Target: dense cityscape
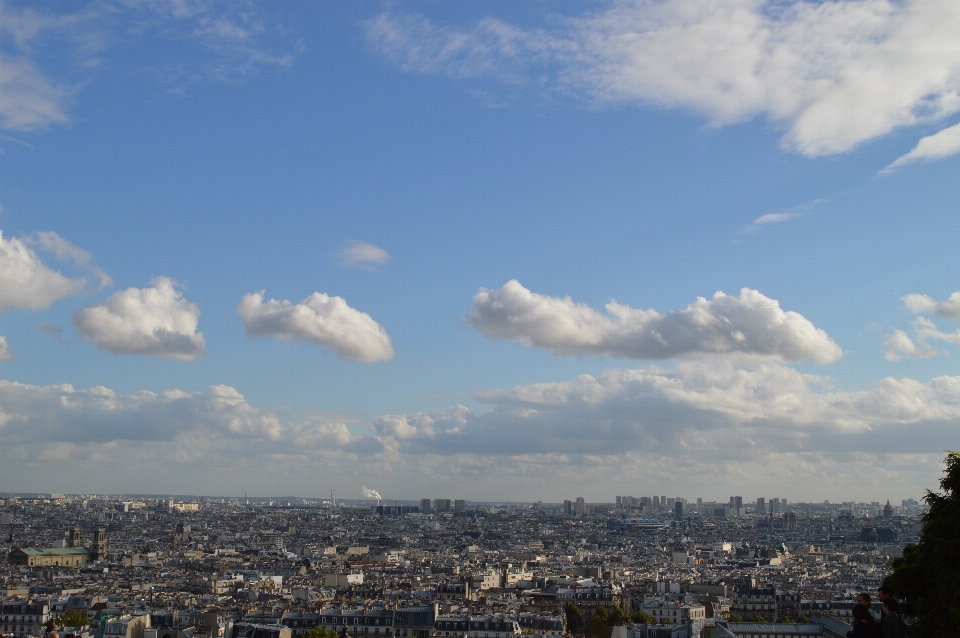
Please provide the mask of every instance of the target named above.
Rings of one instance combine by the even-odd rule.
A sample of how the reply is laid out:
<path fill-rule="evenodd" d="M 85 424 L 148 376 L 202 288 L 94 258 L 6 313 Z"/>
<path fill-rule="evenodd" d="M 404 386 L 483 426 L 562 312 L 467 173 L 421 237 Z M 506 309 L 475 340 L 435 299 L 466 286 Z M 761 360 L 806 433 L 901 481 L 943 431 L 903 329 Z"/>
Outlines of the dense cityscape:
<path fill-rule="evenodd" d="M 329 499 L 277 498 L 215 498 L 72 495 L 7 495 L 0 510 L 4 591 L 0 633 L 17 638 L 48 636 L 151 638 L 291 638 L 341 634 L 350 636 L 507 638 L 520 634 L 690 638 L 726 636 L 845 636 L 856 594 L 876 591 L 894 558 L 920 534 L 922 508 L 918 501 L 789 503 L 784 499 L 731 497 L 722 503 L 680 498 L 617 496 L 609 503 L 589 503 L 578 497 L 559 503 L 479 503 L 451 499 L 338 501 L 334 492 Z"/>

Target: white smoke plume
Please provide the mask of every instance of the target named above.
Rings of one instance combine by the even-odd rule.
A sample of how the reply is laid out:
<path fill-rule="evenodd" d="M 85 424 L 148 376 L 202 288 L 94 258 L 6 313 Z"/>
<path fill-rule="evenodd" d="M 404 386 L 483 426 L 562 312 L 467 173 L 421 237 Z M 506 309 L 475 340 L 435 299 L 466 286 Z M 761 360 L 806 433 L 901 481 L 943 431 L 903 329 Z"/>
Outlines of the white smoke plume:
<path fill-rule="evenodd" d="M 365 498 L 377 499 L 378 501 L 382 500 L 381 495 L 375 490 L 367 488 L 364 486 L 362 486 L 362 493 Z"/>

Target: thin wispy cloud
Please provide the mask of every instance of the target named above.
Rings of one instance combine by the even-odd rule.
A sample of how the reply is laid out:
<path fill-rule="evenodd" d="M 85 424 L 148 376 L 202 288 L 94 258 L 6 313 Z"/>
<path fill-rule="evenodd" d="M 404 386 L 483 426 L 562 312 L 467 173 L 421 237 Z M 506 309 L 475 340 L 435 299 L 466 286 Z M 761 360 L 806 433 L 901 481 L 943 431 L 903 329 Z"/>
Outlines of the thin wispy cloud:
<path fill-rule="evenodd" d="M 183 85 L 207 79 L 235 81 L 266 67 L 289 67 L 293 56 L 270 38 L 264 17 L 250 6 L 240 7 L 214 1 L 129 3 L 99 0 L 72 10 L 60 11 L 17 6 L 13 3 L 0 3 L 0 35 L 8 45 L 0 54 L 0 128 L 12 131 L 30 132 L 70 123 L 69 111 L 77 94 L 94 76 L 105 51 L 136 40 L 159 39 L 167 43 L 157 51 L 168 51 L 183 43 L 199 43 L 208 53 L 185 65 L 180 57 L 176 63 L 166 63 L 162 58 L 139 71 L 166 68 L 168 84 Z"/>
<path fill-rule="evenodd" d="M 389 262 L 392 258 L 386 250 L 373 244 L 357 240 L 346 241 L 336 255 L 337 263 L 342 268 L 351 268 L 368 270 L 372 271 Z"/>
<path fill-rule="evenodd" d="M 923 137 L 912 150 L 900 157 L 885 168 L 878 174 L 888 174 L 899 168 L 916 162 L 940 160 L 960 153 L 960 124 L 956 124 L 929 136 Z"/>

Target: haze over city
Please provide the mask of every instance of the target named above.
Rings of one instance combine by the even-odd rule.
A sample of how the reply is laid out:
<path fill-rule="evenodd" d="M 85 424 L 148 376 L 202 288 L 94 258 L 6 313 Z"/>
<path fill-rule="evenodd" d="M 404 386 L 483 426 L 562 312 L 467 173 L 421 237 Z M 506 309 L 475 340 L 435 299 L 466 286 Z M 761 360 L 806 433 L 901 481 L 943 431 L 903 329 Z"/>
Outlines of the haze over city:
<path fill-rule="evenodd" d="M 947 2 L 484 2 L 227 3 L 203 0 L 138 3 L 105 0 L 80 3 L 0 3 L 0 493 L 329 497 L 417 501 L 425 496 L 488 502 L 611 503 L 616 495 L 665 495 L 723 503 L 732 495 L 810 501 L 907 504 L 938 484 L 946 450 L 960 440 L 960 253 L 957 249 L 960 152 L 960 6 Z"/>

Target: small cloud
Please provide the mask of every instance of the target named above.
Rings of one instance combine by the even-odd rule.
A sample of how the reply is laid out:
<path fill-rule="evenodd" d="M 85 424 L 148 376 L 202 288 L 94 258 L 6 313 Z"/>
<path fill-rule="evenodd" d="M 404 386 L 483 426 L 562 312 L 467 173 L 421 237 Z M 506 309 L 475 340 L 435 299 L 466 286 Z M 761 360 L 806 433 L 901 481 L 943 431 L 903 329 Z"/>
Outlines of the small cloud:
<path fill-rule="evenodd" d="M 37 329 L 44 333 L 55 337 L 60 343 L 64 343 L 63 334 L 63 328 L 54 325 L 47 322 L 42 322 L 36 325 Z"/>
<path fill-rule="evenodd" d="M 769 224 L 786 222 L 801 216 L 801 213 L 769 213 L 771 214 L 766 214 L 756 219 L 744 229 L 744 232 L 751 233 L 756 232 L 761 227 Z"/>
<path fill-rule="evenodd" d="M 912 150 L 900 157 L 877 174 L 888 174 L 903 166 L 920 161 L 930 161 L 942 159 L 952 156 L 960 152 L 960 122 L 929 136 L 923 137 Z"/>
<path fill-rule="evenodd" d="M 352 240 L 345 243 L 343 247 L 336 255 L 341 268 L 354 268 L 374 271 L 379 266 L 389 262 L 392 258 L 386 250 L 375 245 L 357 240 Z"/>
<path fill-rule="evenodd" d="M 902 330 L 898 329 L 884 339 L 884 344 L 886 348 L 884 354 L 886 360 L 894 362 L 899 361 L 903 358 L 916 358 L 920 359 L 937 357 L 945 354 L 938 349 L 927 346 L 927 344 L 921 341 L 919 346 Z"/>
<path fill-rule="evenodd" d="M 15 358 L 15 354 L 9 349 L 5 336 L 0 336 L 0 362 L 7 362 L 11 361 Z"/>
<path fill-rule="evenodd" d="M 393 359 L 395 353 L 389 336 L 384 328 L 367 314 L 349 306 L 343 298 L 316 292 L 295 305 L 288 300 L 279 301 L 274 299 L 264 300 L 264 291 L 246 294 L 235 308 L 244 325 L 246 334 L 251 337 L 276 338 L 287 341 L 309 341 L 317 345 L 330 347 L 342 358 L 355 361 L 370 362 Z"/>
<path fill-rule="evenodd" d="M 153 286 L 139 289 L 133 287 L 114 293 L 101 304 L 88 307 L 73 314 L 72 321 L 82 339 L 95 343 L 98 348 L 118 354 L 137 354 L 191 361 L 205 355 L 205 340 L 203 334 L 197 331 L 200 310 L 199 306 L 184 299 L 173 280 L 166 277 L 158 277 L 153 280 Z"/>
<path fill-rule="evenodd" d="M 908 294 L 901 298 L 907 308 L 912 312 L 916 314 L 923 314 L 932 313 L 940 317 L 954 319 L 960 319 L 960 292 L 953 292 L 946 301 L 940 302 L 936 301 L 926 294 Z"/>

